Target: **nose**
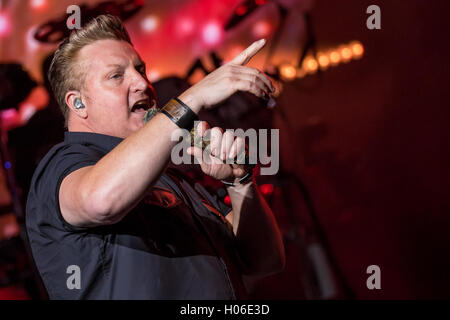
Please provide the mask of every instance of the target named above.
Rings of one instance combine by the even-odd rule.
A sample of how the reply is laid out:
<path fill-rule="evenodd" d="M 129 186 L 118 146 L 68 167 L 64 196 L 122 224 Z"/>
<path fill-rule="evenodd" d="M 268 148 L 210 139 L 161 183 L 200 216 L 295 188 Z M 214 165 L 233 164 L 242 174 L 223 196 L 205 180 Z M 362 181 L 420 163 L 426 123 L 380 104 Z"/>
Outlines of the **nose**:
<path fill-rule="evenodd" d="M 147 77 L 136 70 L 133 70 L 133 76 L 131 86 L 131 90 L 134 92 L 144 92 L 148 89 L 149 83 Z"/>

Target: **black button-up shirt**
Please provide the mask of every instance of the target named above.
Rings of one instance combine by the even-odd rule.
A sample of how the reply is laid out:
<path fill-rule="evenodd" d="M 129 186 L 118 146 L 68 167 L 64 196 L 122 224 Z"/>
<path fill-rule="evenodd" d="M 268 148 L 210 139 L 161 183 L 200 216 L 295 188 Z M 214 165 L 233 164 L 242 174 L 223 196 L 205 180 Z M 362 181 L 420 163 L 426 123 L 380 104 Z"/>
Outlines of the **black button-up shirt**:
<path fill-rule="evenodd" d="M 239 299 L 247 297 L 238 267 L 239 260 L 235 246 L 235 238 L 231 226 L 224 217 L 231 210 L 200 185 L 191 181 L 175 169 L 167 169 L 155 184 L 150 193 L 117 224 L 91 228 L 75 227 L 66 222 L 61 215 L 58 198 L 60 184 L 68 174 L 83 167 L 93 165 L 123 140 L 119 138 L 95 133 L 66 132 L 64 142 L 53 147 L 40 163 L 34 174 L 27 203 L 26 218 L 27 231 L 35 261 L 51 299 Z M 79 275 L 80 284 L 79 288 L 69 284 Z M 79 273 L 74 272 L 78 267 Z"/>

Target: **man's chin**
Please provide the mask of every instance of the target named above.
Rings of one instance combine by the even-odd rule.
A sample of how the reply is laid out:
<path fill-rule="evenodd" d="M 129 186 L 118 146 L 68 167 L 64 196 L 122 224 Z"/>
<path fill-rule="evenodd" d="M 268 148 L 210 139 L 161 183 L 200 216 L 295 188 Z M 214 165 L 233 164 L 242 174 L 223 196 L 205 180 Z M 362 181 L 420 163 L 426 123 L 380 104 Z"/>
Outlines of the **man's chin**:
<path fill-rule="evenodd" d="M 144 109 L 139 109 L 130 113 L 130 119 L 133 119 L 133 122 L 139 123 L 143 124 L 143 119 L 146 112 Z"/>
<path fill-rule="evenodd" d="M 134 128 L 134 132 L 135 131 L 143 127 L 144 126 L 143 119 L 145 112 L 141 113 L 140 111 L 139 113 L 133 112 L 130 121 L 131 119 L 132 124 L 132 128 Z"/>

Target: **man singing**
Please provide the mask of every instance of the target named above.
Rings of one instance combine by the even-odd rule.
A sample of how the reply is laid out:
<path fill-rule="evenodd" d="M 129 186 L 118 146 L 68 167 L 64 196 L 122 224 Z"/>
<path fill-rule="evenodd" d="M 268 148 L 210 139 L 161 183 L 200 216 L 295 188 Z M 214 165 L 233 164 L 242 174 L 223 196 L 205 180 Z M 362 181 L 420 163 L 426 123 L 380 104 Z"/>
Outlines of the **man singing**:
<path fill-rule="evenodd" d="M 264 45 L 264 40 L 256 42 L 233 59 L 172 100 L 145 125 L 142 120 L 147 109 L 156 106 L 155 94 L 146 76 L 145 65 L 135 50 L 124 27 L 118 18 L 108 15 L 97 17 L 62 42 L 55 54 L 48 75 L 56 98 L 63 111 L 68 129 L 63 142 L 53 147 L 40 163 L 33 177 L 27 204 L 26 224 L 34 259 L 51 299 L 245 299 L 248 295 L 246 276 L 262 276 L 282 271 L 285 261 L 282 238 L 273 215 L 245 165 L 227 164 L 220 160 L 234 158 L 243 142 L 242 138 L 231 139 L 218 128 L 211 129 L 211 147 L 212 161 L 202 161 L 201 168 L 206 175 L 228 182 L 227 189 L 233 209 L 228 208 L 199 184 L 191 181 L 176 170 L 167 167 L 172 148 L 178 142 L 171 139 L 172 132 L 180 128 L 191 130 L 199 111 L 219 103 L 238 91 L 247 91 L 263 98 L 269 97 L 274 88 L 263 72 L 244 66 Z M 193 146 L 187 151 L 196 157 L 201 157 L 202 151 Z M 203 135 L 209 127 L 203 121 L 198 128 Z"/>

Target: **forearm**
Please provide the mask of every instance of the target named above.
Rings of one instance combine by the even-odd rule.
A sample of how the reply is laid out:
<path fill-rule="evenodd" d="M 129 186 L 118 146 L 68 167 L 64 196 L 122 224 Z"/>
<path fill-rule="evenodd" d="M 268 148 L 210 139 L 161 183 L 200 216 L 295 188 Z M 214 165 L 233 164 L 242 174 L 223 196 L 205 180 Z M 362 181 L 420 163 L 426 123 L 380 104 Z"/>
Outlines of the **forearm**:
<path fill-rule="evenodd" d="M 110 221 L 114 222 L 119 220 L 133 207 L 139 202 L 158 178 L 169 161 L 172 148 L 178 141 L 172 141 L 172 133 L 179 128 L 166 116 L 162 114 L 158 114 L 142 128 L 124 140 L 115 148 L 98 162 L 86 175 L 83 180 L 83 185 L 88 195 L 94 201 L 101 202 L 99 206 L 103 214 L 107 216 Z"/>
<path fill-rule="evenodd" d="M 285 260 L 285 255 L 282 237 L 273 214 L 267 203 L 262 196 L 255 182 L 237 187 L 231 187 L 227 188 L 231 200 L 233 211 L 233 230 L 235 234 L 240 257 L 244 263 L 249 272 L 253 274 L 263 274 L 272 273 L 280 271 L 284 268 Z"/>

